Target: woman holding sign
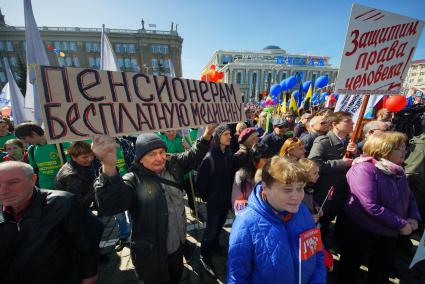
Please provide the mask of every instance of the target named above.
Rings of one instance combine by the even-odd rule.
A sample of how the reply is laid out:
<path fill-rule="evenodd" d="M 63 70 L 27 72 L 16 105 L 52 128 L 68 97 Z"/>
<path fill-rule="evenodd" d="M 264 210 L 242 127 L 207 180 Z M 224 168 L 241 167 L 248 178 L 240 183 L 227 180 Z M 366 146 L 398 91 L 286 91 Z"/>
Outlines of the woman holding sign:
<path fill-rule="evenodd" d="M 316 228 L 311 214 L 306 206 L 302 202 L 304 195 L 304 186 L 308 178 L 303 168 L 298 163 L 276 156 L 269 161 L 262 170 L 262 182 L 257 185 L 249 198 L 248 207 L 237 216 L 232 228 L 229 244 L 227 283 L 322 283 L 326 283 L 326 271 L 324 265 L 324 259 L 323 248 L 320 235 L 320 230 Z"/>

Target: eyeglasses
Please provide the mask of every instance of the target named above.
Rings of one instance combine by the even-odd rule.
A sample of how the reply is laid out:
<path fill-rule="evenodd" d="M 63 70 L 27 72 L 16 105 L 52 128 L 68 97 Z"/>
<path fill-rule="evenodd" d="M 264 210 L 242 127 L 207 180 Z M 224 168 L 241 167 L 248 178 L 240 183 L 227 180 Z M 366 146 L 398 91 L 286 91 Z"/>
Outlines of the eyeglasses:
<path fill-rule="evenodd" d="M 280 126 L 275 126 L 280 129 L 287 128 L 287 126 L 285 125 L 278 125 Z"/>

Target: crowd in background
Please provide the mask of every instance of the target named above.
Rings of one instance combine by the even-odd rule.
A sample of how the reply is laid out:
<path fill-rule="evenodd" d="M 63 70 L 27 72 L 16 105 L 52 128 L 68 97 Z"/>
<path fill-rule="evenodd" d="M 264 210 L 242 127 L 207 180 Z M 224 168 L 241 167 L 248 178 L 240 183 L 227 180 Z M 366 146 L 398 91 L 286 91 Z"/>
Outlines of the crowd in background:
<path fill-rule="evenodd" d="M 363 121 L 361 138 L 354 142 L 351 138 L 355 122 L 349 112 L 336 112 L 329 108 L 283 113 L 263 110 L 260 106 L 249 105 L 245 108 L 246 121 L 228 125 L 216 125 L 198 129 L 173 130 L 142 134 L 136 137 L 116 137 L 102 136 L 89 140 L 48 145 L 43 128 L 33 123 L 15 125 L 6 117 L 0 118 L 0 200 L 3 209 L 0 221 L 0 283 L 97 283 L 97 252 L 103 226 L 97 216 L 114 216 L 120 231 L 115 251 L 130 245 L 132 260 L 139 278 L 146 283 L 179 283 L 183 269 L 183 258 L 190 262 L 196 246 L 186 239 L 186 203 L 194 217 L 206 224 L 200 252 L 200 261 L 207 272 L 214 277 L 217 273 L 212 260 L 213 254 L 227 254 L 227 283 L 278 283 L 321 283 L 326 283 L 326 271 L 332 271 L 332 252 L 341 254 L 338 276 L 340 283 L 357 283 L 361 264 L 367 255 L 368 283 L 387 283 L 397 250 L 412 251 L 408 237 L 415 232 L 422 232 L 425 213 L 425 124 L 410 137 L 398 131 L 393 119 L 394 114 L 385 109 L 378 110 L 374 119 Z M 320 228 L 320 240 L 305 259 L 301 257 L 299 239 L 302 233 Z M 219 236 L 230 211 L 235 215 L 228 245 L 220 243 Z M 206 216 L 199 211 L 200 202 L 206 205 Z"/>

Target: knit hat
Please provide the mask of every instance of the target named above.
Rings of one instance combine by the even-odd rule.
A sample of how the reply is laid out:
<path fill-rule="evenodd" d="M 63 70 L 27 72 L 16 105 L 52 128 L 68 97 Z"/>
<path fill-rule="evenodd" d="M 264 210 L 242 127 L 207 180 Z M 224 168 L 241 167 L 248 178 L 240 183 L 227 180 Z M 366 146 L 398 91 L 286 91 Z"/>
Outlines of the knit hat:
<path fill-rule="evenodd" d="M 220 145 L 220 138 L 222 134 L 226 131 L 230 131 L 230 129 L 227 124 L 221 124 L 223 125 L 219 125 L 215 130 L 214 135 L 214 142 L 217 144 L 215 145 Z"/>
<path fill-rule="evenodd" d="M 151 151 L 159 148 L 163 148 L 166 149 L 166 145 L 164 141 L 160 139 L 161 138 L 157 135 L 153 133 L 143 133 L 138 136 L 136 141 L 135 152 L 135 161 L 139 161 L 144 155 Z"/>
<path fill-rule="evenodd" d="M 238 141 L 239 144 L 243 144 L 252 134 L 257 133 L 258 135 L 258 133 L 255 128 L 251 128 L 253 127 L 249 128 L 246 128 L 241 132 L 239 136 Z"/>

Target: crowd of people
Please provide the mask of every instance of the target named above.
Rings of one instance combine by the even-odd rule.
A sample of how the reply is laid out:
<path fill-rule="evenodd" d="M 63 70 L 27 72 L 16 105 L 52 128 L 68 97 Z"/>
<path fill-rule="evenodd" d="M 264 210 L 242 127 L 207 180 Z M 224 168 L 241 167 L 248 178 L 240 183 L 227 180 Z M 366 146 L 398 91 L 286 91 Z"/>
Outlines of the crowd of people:
<path fill-rule="evenodd" d="M 193 216 L 206 225 L 200 248 L 200 262 L 207 273 L 214 277 L 217 273 L 212 259 L 215 254 L 227 254 L 227 283 L 327 283 L 327 272 L 333 269 L 332 253 L 341 254 L 336 277 L 340 283 L 358 283 L 361 265 L 367 260 L 368 283 L 387 283 L 393 266 L 394 257 L 400 248 L 410 250 L 408 237 L 413 233 L 425 230 L 422 221 L 425 214 L 425 125 L 415 138 L 396 131 L 391 119 L 393 114 L 385 109 L 379 110 L 375 119 L 366 121 L 362 126 L 362 137 L 354 141 L 351 136 L 355 122 L 349 112 L 335 112 L 330 108 L 301 113 L 268 112 L 258 106 L 245 108 L 246 120 L 233 124 L 210 125 L 201 129 L 167 130 L 157 133 L 143 133 L 135 137 L 110 137 L 102 134 L 89 140 L 48 145 L 43 128 L 32 122 L 15 125 L 7 118 L 0 118 L 0 277 L 0 283 L 96 283 L 98 279 L 99 244 L 104 226 L 98 216 L 114 216 L 120 234 L 114 250 L 119 251 L 126 246 L 130 247 L 132 261 L 138 276 L 145 283 L 179 283 L 184 269 L 183 260 L 191 262 L 196 246 L 186 239 L 186 204 Z M 228 244 L 220 243 L 219 237 L 230 211 L 235 215 Z M 199 203 L 206 204 L 206 214 L 199 211 Z"/>

